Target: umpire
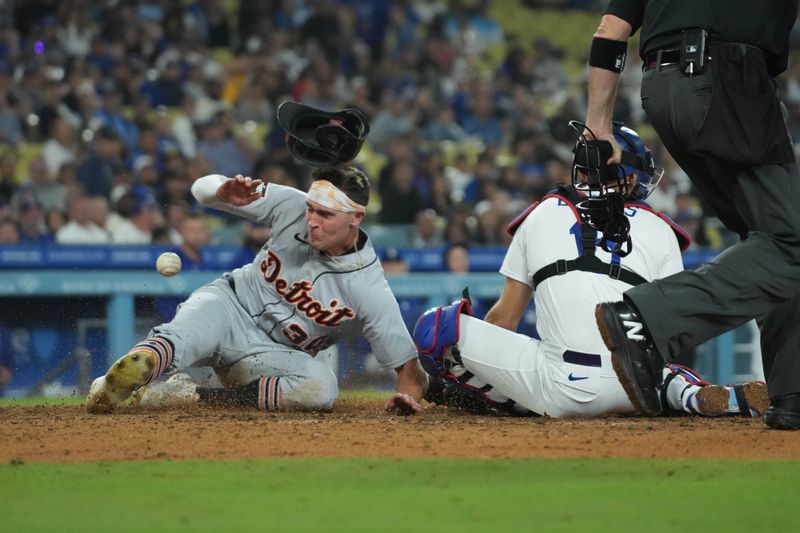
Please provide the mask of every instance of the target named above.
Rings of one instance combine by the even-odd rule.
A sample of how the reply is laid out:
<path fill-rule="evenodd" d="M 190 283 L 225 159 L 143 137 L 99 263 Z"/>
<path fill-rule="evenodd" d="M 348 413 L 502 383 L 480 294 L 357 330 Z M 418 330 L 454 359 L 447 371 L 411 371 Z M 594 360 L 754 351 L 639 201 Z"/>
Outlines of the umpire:
<path fill-rule="evenodd" d="M 711 262 L 696 269 L 630 289 L 622 302 L 600 304 L 596 311 L 598 327 L 612 354 L 613 365 L 633 404 L 644 414 L 659 414 L 658 390 L 662 360 L 673 360 L 679 353 L 755 318 L 761 329 L 762 359 L 771 402 L 765 421 L 770 428 L 800 429 L 800 193 L 800 172 L 786 124 L 786 113 L 774 78 L 787 68 L 789 35 L 797 17 L 799 0 L 610 0 L 591 44 L 587 127 L 597 139 L 611 141 L 615 153 L 608 163 L 619 163 L 620 150 L 612 135 L 612 117 L 618 79 L 624 64 L 628 38 L 641 28 L 640 55 L 645 63 L 641 94 L 643 108 L 665 146 L 728 228 L 739 234 L 742 239 Z"/>

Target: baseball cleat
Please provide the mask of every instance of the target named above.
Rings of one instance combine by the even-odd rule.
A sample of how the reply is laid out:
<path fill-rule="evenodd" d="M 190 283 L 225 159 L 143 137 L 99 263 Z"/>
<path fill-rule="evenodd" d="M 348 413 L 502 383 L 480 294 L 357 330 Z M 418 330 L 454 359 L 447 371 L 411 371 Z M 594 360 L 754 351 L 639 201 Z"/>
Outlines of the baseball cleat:
<path fill-rule="evenodd" d="M 650 416 L 656 416 L 663 413 L 658 388 L 662 380 L 662 370 L 664 363 L 660 355 L 655 350 L 642 320 L 636 312 L 624 302 L 598 303 L 595 312 L 596 321 L 603 340 L 611 352 L 613 367 L 630 401 L 639 413 Z"/>
<path fill-rule="evenodd" d="M 741 414 L 744 416 L 759 416 L 765 414 L 769 406 L 769 401 L 766 384 L 762 381 L 751 381 L 732 386 L 732 390 Z"/>
<path fill-rule="evenodd" d="M 137 408 L 146 409 L 153 409 L 196 406 L 199 401 L 199 395 L 197 391 L 197 386 L 187 374 L 179 373 L 164 381 L 155 381 L 142 388 L 137 389 L 133 394 L 133 403 Z"/>
<path fill-rule="evenodd" d="M 134 390 L 147 384 L 153 374 L 156 363 L 156 355 L 146 350 L 136 350 L 128 353 L 115 362 L 107 372 L 105 376 L 100 377 L 93 382 L 87 399 L 87 411 L 91 413 L 105 413 L 113 411 L 115 407 L 130 397 Z"/>
<path fill-rule="evenodd" d="M 800 430 L 800 393 L 795 393 L 770 399 L 768 408 L 764 419 L 767 426 L 773 429 L 792 430 Z"/>
<path fill-rule="evenodd" d="M 724 414 L 728 411 L 730 394 L 724 386 L 718 385 L 708 385 L 700 388 L 694 396 L 694 408 L 698 414 L 706 416 L 719 416 Z"/>

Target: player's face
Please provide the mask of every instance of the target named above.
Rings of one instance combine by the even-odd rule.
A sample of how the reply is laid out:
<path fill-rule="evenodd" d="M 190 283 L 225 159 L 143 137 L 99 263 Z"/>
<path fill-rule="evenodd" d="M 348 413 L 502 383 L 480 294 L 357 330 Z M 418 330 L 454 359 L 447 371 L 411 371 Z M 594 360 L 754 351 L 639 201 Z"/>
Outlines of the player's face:
<path fill-rule="evenodd" d="M 625 178 L 626 182 L 626 191 L 627 193 L 631 193 L 636 185 L 638 180 L 638 178 L 636 174 L 631 174 L 633 175 L 630 175 Z"/>
<path fill-rule="evenodd" d="M 636 173 L 625 177 L 626 188 L 626 192 L 632 191 L 636 184 L 638 180 Z M 578 172 L 581 177 L 579 183 L 585 184 L 588 180 L 584 172 Z M 617 188 L 614 186 L 608 186 L 608 191 L 613 191 Z"/>
<path fill-rule="evenodd" d="M 339 212 L 332 210 L 312 201 L 307 202 L 306 216 L 309 242 L 315 249 L 326 252 L 332 255 L 339 255 L 353 246 L 358 224 L 361 214 Z"/>

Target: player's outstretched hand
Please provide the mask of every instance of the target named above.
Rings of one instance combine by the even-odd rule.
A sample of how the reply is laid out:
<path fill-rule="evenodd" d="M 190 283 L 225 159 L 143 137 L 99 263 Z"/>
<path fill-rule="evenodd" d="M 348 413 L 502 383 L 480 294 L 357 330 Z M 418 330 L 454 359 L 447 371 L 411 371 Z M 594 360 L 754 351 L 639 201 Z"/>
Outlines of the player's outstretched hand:
<path fill-rule="evenodd" d="M 262 193 L 260 188 L 263 184 L 263 180 L 245 177 L 240 174 L 231 179 L 226 180 L 217 190 L 216 195 L 219 200 L 235 206 L 242 206 L 247 205 L 262 197 Z"/>
<path fill-rule="evenodd" d="M 404 416 L 412 415 L 421 411 L 422 409 L 421 405 L 410 395 L 397 392 L 385 403 L 385 408 L 387 411 L 391 411 Z"/>

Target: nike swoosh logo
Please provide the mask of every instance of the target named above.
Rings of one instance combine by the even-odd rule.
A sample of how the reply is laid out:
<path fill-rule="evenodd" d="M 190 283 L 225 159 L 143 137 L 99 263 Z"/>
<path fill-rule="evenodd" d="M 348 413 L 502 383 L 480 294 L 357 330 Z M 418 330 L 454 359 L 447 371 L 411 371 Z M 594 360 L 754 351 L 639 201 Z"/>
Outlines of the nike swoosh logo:
<path fill-rule="evenodd" d="M 582 376 L 584 377 L 578 376 L 574 376 L 571 372 L 568 377 L 569 380 L 572 381 L 576 381 L 581 380 L 588 379 L 588 376 Z"/>

